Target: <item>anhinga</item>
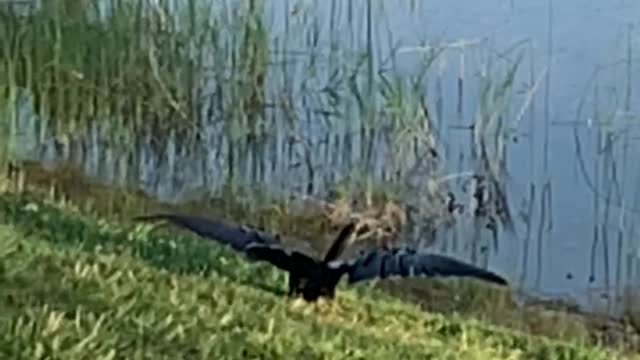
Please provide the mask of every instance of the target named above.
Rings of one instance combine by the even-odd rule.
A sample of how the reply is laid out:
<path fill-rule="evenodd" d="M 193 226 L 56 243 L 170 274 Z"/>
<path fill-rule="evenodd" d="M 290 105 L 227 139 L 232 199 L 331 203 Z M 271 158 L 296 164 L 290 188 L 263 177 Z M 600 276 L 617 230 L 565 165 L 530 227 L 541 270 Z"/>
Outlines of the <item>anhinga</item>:
<path fill-rule="evenodd" d="M 355 258 L 344 260 L 337 259 L 352 241 L 353 237 L 359 230 L 356 223 L 350 223 L 343 228 L 322 260 L 304 254 L 300 252 L 286 249 L 281 242 L 279 235 L 272 235 L 248 226 L 239 225 L 216 219 L 209 219 L 197 216 L 174 214 L 155 214 L 133 218 L 142 221 L 165 220 L 202 236 L 230 246 L 234 249 L 243 253 L 252 261 L 266 261 L 289 273 L 289 296 L 302 295 L 306 301 L 316 301 L 320 296 L 333 298 L 338 283 L 343 275 L 347 275 L 349 284 L 365 280 L 377 278 L 422 276 L 426 277 L 445 276 L 472 277 L 503 285 L 508 284 L 505 279 L 491 272 L 446 256 L 420 253 L 408 248 L 377 248 L 362 252 Z"/>

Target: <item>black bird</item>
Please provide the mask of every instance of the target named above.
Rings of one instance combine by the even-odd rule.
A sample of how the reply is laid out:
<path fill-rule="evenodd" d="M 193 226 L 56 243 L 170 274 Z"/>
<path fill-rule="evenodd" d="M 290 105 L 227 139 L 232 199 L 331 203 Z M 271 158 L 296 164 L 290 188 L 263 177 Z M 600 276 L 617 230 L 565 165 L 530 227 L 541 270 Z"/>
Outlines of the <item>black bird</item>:
<path fill-rule="evenodd" d="M 343 275 L 347 275 L 349 284 L 376 278 L 425 276 L 426 277 L 445 276 L 473 277 L 501 285 L 507 285 L 507 280 L 491 272 L 446 256 L 420 253 L 408 248 L 378 248 L 362 252 L 355 258 L 344 260 L 337 259 L 360 231 L 355 223 L 348 224 L 341 231 L 322 260 L 317 259 L 299 252 L 284 248 L 279 236 L 266 233 L 247 226 L 234 224 L 219 220 L 187 215 L 167 214 L 156 214 L 137 217 L 133 220 L 165 220 L 196 233 L 201 236 L 226 244 L 243 253 L 250 259 L 256 261 L 266 261 L 289 273 L 289 296 L 302 295 L 305 300 L 314 301 L 321 297 L 333 298 L 338 283 Z"/>

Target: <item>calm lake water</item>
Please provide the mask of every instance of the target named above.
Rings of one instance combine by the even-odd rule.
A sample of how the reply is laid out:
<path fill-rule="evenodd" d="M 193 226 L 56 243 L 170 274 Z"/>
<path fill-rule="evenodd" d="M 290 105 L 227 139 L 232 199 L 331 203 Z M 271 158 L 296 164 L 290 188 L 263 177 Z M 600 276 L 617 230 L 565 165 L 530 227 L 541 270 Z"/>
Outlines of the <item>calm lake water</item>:
<path fill-rule="evenodd" d="M 616 304 L 601 295 L 615 293 L 606 289 L 605 253 L 608 257 L 609 284 L 615 289 L 618 274 L 621 286 L 635 286 L 638 282 L 638 244 L 635 225 L 640 209 L 638 202 L 639 167 L 634 155 L 638 153 L 637 114 L 639 102 L 636 94 L 640 76 L 636 53 L 640 43 L 639 21 L 640 2 L 631 0 L 592 1 L 584 0 L 543 1 L 533 0 L 432 1 L 375 2 L 373 14 L 374 51 L 378 67 L 394 42 L 399 49 L 395 71 L 409 75 L 415 72 L 421 52 L 414 48 L 438 39 L 443 43 L 476 42 L 463 50 L 450 46 L 429 70 L 429 106 L 434 108 L 437 95 L 441 96 L 440 140 L 447 143 L 450 159 L 469 152 L 469 132 L 450 127 L 471 124 L 478 103 L 477 80 L 489 58 L 504 65 L 515 59 L 516 52 L 504 53 L 516 43 L 525 55 L 516 76 L 515 91 L 523 92 L 541 78 L 531 106 L 518 127 L 519 141 L 508 144 L 509 197 L 516 221 L 516 234 L 502 233 L 498 252 L 491 255 L 488 266 L 506 275 L 529 293 L 573 299 L 593 311 L 615 310 Z M 98 128 L 84 140 L 87 151 L 72 146 L 66 155 L 61 153 L 49 142 L 34 141 L 33 124 L 26 104 L 21 123 L 25 136 L 23 156 L 51 161 L 64 157 L 82 165 L 88 174 L 113 183 L 134 183 L 164 199 L 175 200 L 199 196 L 201 189 L 220 188 L 225 168 L 217 127 L 210 125 L 203 141 L 188 148 L 171 143 L 161 154 L 151 150 L 142 139 L 135 150 L 102 145 L 98 140 Z M 364 1 L 343 2 L 339 1 L 314 2 L 268 1 L 265 9 L 274 40 L 285 28 L 284 16 L 298 5 L 314 19 L 318 34 L 317 48 L 327 50 L 332 42 L 343 48 L 366 50 L 366 9 Z M 291 153 L 284 136 L 278 134 L 259 152 L 241 152 L 240 169 L 242 179 L 254 184 L 267 184 L 275 190 L 301 191 L 309 177 L 297 149 Z M 367 160 L 372 172 L 383 172 L 385 151 L 394 151 L 391 145 L 377 140 L 375 154 L 371 159 L 348 149 L 361 146 L 328 136 L 336 129 L 306 126 L 307 138 L 316 140 L 310 157 L 316 165 L 314 192 L 320 193 L 353 166 Z M 551 230 L 542 232 L 542 258 L 537 257 L 541 189 L 548 178 L 552 188 Z M 525 227 L 518 214 L 528 197 L 531 183 L 536 187 L 532 238 L 525 252 Z M 614 130 L 611 151 L 598 151 L 597 135 Z M 465 79 L 462 113 L 458 112 L 457 80 L 462 68 Z M 291 47 L 308 55 L 314 50 L 305 48 L 303 31 Z M 594 252 L 592 248 L 595 224 L 606 225 Z M 518 96 L 509 113 L 514 119 L 525 97 Z M 300 77 L 309 69 L 295 65 L 290 70 Z M 612 176 L 607 163 L 615 163 L 615 181 L 607 180 Z M 578 159 L 575 133 L 579 139 L 583 166 Z M 595 181 L 596 163 L 600 163 L 601 181 Z M 592 271 L 592 253 L 596 253 L 593 281 L 589 281 Z M 594 212 L 595 196 L 599 196 L 599 213 Z M 449 166 L 452 173 L 459 170 L 454 160 Z M 596 103 L 601 115 L 593 115 Z M 610 193 L 607 184 L 617 184 Z M 603 245 L 603 233 L 606 237 L 607 251 Z M 436 88 L 441 73 L 441 89 Z M 132 152 L 137 160 L 132 166 Z M 350 23 L 349 10 L 355 20 Z"/>

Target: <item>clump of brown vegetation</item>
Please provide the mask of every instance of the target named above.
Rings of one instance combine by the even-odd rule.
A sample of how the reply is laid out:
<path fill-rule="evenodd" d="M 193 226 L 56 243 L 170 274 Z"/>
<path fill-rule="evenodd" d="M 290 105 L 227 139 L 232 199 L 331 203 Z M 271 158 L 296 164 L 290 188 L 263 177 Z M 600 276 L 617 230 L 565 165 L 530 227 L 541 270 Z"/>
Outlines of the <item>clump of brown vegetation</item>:
<path fill-rule="evenodd" d="M 373 241 L 377 246 L 392 247 L 403 226 L 407 224 L 407 216 L 405 211 L 401 205 L 391 200 L 388 200 L 381 204 L 364 204 L 359 207 L 357 203 L 346 198 L 342 198 L 332 204 L 327 204 L 324 214 L 331 228 L 340 228 L 351 222 L 357 222 L 358 234 L 356 241 L 365 241 L 369 242 Z"/>

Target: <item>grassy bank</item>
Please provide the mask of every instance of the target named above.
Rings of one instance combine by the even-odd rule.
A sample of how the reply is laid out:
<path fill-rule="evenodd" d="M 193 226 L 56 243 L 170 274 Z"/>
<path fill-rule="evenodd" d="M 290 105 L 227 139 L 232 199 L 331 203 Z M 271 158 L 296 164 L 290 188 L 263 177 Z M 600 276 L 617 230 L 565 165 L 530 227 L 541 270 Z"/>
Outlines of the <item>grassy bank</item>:
<path fill-rule="evenodd" d="M 637 352 L 640 348 L 637 331 L 631 318 L 628 322 L 613 322 L 598 316 L 580 313 L 565 304 L 552 304 L 536 300 L 534 305 L 520 306 L 513 301 L 514 288 L 507 291 L 495 287 L 479 286 L 474 282 L 441 281 L 428 279 L 405 279 L 400 281 L 387 280 L 372 284 L 377 290 L 369 295 L 374 297 L 392 295 L 401 300 L 418 305 L 425 311 L 470 319 L 505 327 L 518 332 L 577 342 L 604 344 L 611 348 L 621 349 L 627 352 Z M 0 188 L 13 192 L 25 190 L 42 198 L 47 198 L 59 203 L 69 204 L 83 213 L 124 223 L 132 216 L 144 212 L 168 210 L 222 217 L 233 221 L 258 225 L 284 235 L 286 241 L 298 239 L 309 239 L 310 243 L 294 241 L 291 245 L 313 252 L 324 252 L 334 230 L 327 226 L 326 220 L 312 209 L 293 211 L 285 203 L 275 202 L 268 206 L 253 208 L 240 204 L 233 198 L 211 200 L 206 202 L 175 204 L 160 203 L 147 195 L 104 186 L 91 182 L 72 168 L 62 166 L 53 171 L 47 171 L 38 164 L 28 162 L 23 165 L 22 175 L 11 180 L 0 177 Z M 196 241 L 191 244 L 196 247 L 193 254 L 184 254 L 195 266 L 204 269 L 220 262 L 216 257 L 203 257 L 202 249 L 210 249 L 209 245 Z M 11 213 L 15 222 L 20 222 L 24 228 L 37 228 L 41 226 L 27 213 Z M 159 248 L 157 244 L 143 250 L 146 255 L 158 252 L 175 253 L 175 249 L 166 244 Z M 179 270 L 181 265 L 174 264 Z"/>
<path fill-rule="evenodd" d="M 288 358 L 425 358 L 488 359 L 511 358 L 568 359 L 603 359 L 620 357 L 577 342 L 562 342 L 510 331 L 453 315 L 448 317 L 423 312 L 419 307 L 405 303 L 366 286 L 347 289 L 341 286 L 335 303 L 306 304 L 281 297 L 285 287 L 284 274 L 266 265 L 250 264 L 226 249 L 185 234 L 164 231 L 148 232 L 146 228 L 100 220 L 67 206 L 44 202 L 35 197 L 5 194 L 0 197 L 0 246 L 1 318 L 0 353 L 7 358 L 63 358 L 67 359 L 102 358 Z"/>

